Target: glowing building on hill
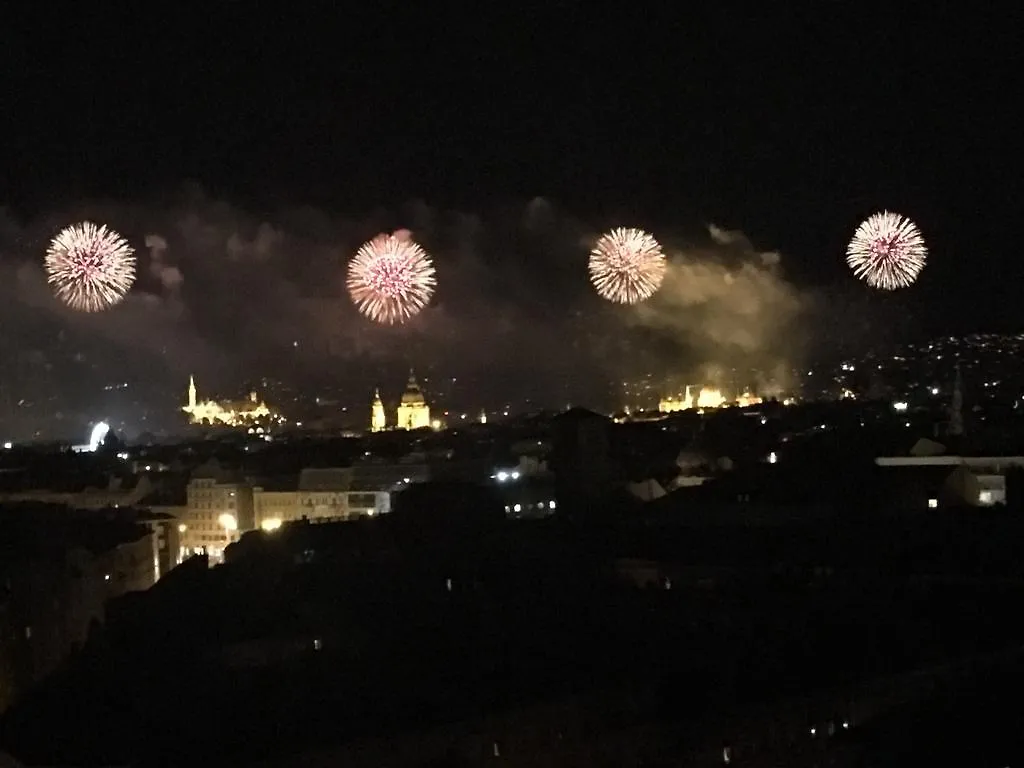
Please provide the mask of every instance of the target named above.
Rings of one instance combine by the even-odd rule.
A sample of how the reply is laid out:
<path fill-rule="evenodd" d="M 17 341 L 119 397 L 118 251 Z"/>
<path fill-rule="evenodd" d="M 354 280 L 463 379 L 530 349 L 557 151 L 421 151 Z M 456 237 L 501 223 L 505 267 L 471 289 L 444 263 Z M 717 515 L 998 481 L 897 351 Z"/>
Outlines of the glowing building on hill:
<path fill-rule="evenodd" d="M 439 428 L 431 420 L 429 407 L 414 375 L 411 371 L 410 376 L 404 393 L 397 408 L 396 428 L 410 430 L 425 428 Z M 370 428 L 372 432 L 378 432 L 386 429 L 386 415 L 383 402 L 377 389 L 371 408 L 371 421 Z"/>
<path fill-rule="evenodd" d="M 251 392 L 248 399 L 237 401 L 223 401 L 219 402 L 212 400 L 199 401 L 194 377 L 190 377 L 187 405 L 183 406 L 182 410 L 189 415 L 192 424 L 243 426 L 270 420 L 280 421 L 280 417 L 276 414 L 258 397 L 256 392 Z"/>
<path fill-rule="evenodd" d="M 710 409 L 723 407 L 734 404 L 743 407 L 760 404 L 763 399 L 747 391 L 734 400 L 729 402 L 723 394 L 721 390 L 716 388 L 702 387 L 695 395 L 691 386 L 687 386 L 683 396 L 669 396 L 661 399 L 659 403 L 659 410 L 663 413 L 670 413 L 694 409 Z"/>

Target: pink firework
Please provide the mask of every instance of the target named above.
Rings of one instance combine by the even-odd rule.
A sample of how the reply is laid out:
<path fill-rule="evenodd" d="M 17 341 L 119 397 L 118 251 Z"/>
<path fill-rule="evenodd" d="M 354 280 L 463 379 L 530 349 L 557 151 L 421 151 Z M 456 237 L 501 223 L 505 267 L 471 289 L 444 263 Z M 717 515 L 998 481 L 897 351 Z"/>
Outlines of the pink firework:
<path fill-rule="evenodd" d="M 47 279 L 57 297 L 73 309 L 85 312 L 99 312 L 121 302 L 135 280 L 135 252 L 117 232 L 90 222 L 84 222 L 64 229 L 52 240 L 45 257 Z"/>
<path fill-rule="evenodd" d="M 914 283 L 926 264 L 927 250 L 921 232 L 911 220 L 893 212 L 885 211 L 871 216 L 858 227 L 848 247 L 846 260 L 856 276 L 872 287 L 889 290 L 907 287 Z"/>
<path fill-rule="evenodd" d="M 362 246 L 349 264 L 347 286 L 352 300 L 363 314 L 376 322 L 390 325 L 404 322 L 422 310 L 430 300 L 436 284 L 435 271 L 428 254 L 403 231 L 397 235 L 379 235 Z"/>

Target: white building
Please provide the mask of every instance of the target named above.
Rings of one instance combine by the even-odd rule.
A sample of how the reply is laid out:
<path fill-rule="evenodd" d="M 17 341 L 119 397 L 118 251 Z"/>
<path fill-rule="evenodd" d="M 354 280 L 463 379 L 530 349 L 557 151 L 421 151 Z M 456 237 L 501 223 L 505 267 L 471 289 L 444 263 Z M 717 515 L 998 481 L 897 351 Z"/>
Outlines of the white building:
<path fill-rule="evenodd" d="M 186 489 L 187 500 L 185 517 L 179 524 L 181 558 L 205 552 L 212 560 L 223 560 L 224 549 L 244 532 L 255 527 L 252 487 L 239 477 L 223 470 L 214 459 L 193 473 Z"/>

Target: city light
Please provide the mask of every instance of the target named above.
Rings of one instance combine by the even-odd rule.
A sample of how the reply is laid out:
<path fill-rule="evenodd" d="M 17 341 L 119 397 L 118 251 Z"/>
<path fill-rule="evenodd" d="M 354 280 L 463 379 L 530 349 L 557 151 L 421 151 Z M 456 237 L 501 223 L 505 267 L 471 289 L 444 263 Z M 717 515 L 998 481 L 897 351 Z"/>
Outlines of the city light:
<path fill-rule="evenodd" d="M 99 422 L 92 430 L 88 446 L 88 451 L 95 452 L 104 441 L 110 429 L 109 425 L 105 422 Z"/>
<path fill-rule="evenodd" d="M 218 522 L 227 532 L 232 532 L 237 530 L 237 520 L 233 515 L 226 513 L 219 515 Z"/>
<path fill-rule="evenodd" d="M 898 412 L 903 412 L 907 411 L 908 407 L 908 403 L 904 401 L 898 401 L 893 403 L 893 409 Z"/>
<path fill-rule="evenodd" d="M 269 518 L 262 521 L 260 526 L 263 531 L 268 532 L 272 532 L 278 530 L 282 525 L 282 520 L 279 518 Z"/>

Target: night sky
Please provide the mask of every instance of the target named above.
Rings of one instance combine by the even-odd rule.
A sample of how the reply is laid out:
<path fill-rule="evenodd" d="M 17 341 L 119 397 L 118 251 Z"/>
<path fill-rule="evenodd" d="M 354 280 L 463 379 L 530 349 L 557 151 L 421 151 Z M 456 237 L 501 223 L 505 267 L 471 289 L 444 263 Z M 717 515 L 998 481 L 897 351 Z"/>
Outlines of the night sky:
<path fill-rule="evenodd" d="M 360 384 L 416 362 L 502 379 L 485 398 L 511 397 L 529 381 L 555 391 L 572 370 L 624 375 L 658 355 L 676 366 L 729 365 L 746 355 L 762 370 L 838 339 L 866 342 L 900 333 L 1021 329 L 1017 299 L 1024 274 L 1016 230 L 1022 193 L 1020 124 L 1012 118 L 1021 92 L 1018 15 L 979 17 L 979 6 L 820 2 L 776 4 L 649 5 L 659 12 L 619 4 L 545 3 L 540 13 L 519 4 L 481 5 L 475 12 L 439 13 L 432 4 L 371 4 L 372 14 L 315 3 L 278 12 L 225 2 L 197 11 L 124 3 L 90 4 L 65 16 L 45 7 L 5 16 L 0 124 L 0 249 L 3 261 L 5 350 L 52 358 L 51 337 L 62 332 L 72 348 L 100 339 L 100 363 L 171 381 L 194 368 L 225 389 L 252 370 L 278 366 L 293 337 L 304 342 L 286 368 L 295 376 L 324 377 L 325 369 L 357 371 Z M 85 216 L 104 219 L 138 248 L 141 275 L 129 301 L 98 319 L 73 315 L 50 302 L 38 263 L 55 229 Z M 352 310 L 342 288 L 343 263 L 363 239 L 407 226 L 436 258 L 441 284 L 434 305 L 403 332 L 374 329 Z M 585 279 L 586 252 L 596 233 L 619 224 L 648 227 L 688 265 L 679 294 L 643 314 L 624 316 L 594 298 Z M 844 246 L 861 218 L 884 207 L 900 211 L 920 224 L 932 253 L 917 286 L 881 296 L 853 279 L 843 261 Z M 699 288 L 694 258 L 729 272 L 748 269 L 735 297 Z M 744 328 L 723 336 L 704 327 L 737 323 L 770 328 L 800 326 L 787 349 Z M 709 223 L 749 239 L 724 248 L 708 235 Z"/>

